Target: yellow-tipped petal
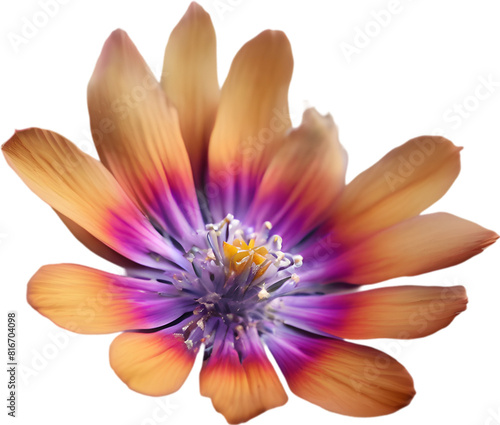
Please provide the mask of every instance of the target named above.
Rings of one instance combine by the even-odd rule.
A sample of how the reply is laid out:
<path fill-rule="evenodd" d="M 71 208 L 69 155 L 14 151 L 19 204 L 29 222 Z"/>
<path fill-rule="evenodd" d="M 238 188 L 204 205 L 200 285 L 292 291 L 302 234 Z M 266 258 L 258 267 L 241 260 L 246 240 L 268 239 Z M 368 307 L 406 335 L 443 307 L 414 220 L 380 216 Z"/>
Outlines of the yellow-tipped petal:
<path fill-rule="evenodd" d="M 80 150 L 68 140 L 56 133 L 40 129 L 33 128 L 25 130 L 18 131 L 3 145 L 2 149 L 8 163 L 34 193 L 60 213 L 72 221 L 113 250 L 135 262 L 152 267 L 159 265 L 152 257 L 152 253 L 173 261 L 178 260 L 178 253 L 167 245 L 150 223 L 127 196 L 113 176 L 101 163 Z"/>
<path fill-rule="evenodd" d="M 298 396 L 327 410 L 345 415 L 360 417 L 370 417 L 390 414 L 408 405 L 415 394 L 412 378 L 404 367 L 394 359 L 382 352 L 369 347 L 350 343 L 342 340 L 326 338 L 306 333 L 289 331 L 285 333 L 279 332 L 275 337 L 266 339 L 267 344 L 281 369 L 291 390 Z"/>
<path fill-rule="evenodd" d="M 234 59 L 226 80 L 222 88 L 219 106 L 209 148 L 209 169 L 211 192 L 218 191 L 221 196 L 209 200 L 216 216 L 225 214 L 229 211 L 244 211 L 250 201 L 250 194 L 246 193 L 248 186 L 255 185 L 265 171 L 269 163 L 283 142 L 283 135 L 291 125 L 289 115 L 287 95 L 293 67 L 293 59 L 289 42 L 283 32 L 266 30 L 241 48 Z M 236 205 L 233 194 L 238 191 L 239 201 Z"/>
<path fill-rule="evenodd" d="M 278 314 L 288 324 L 301 328 L 324 332 L 340 338 L 353 339 L 386 338 L 409 339 L 427 336 L 449 325 L 467 307 L 467 297 L 465 288 L 461 286 L 448 287 L 398 286 L 344 294 L 335 294 L 318 296 L 284 297 Z"/>
<path fill-rule="evenodd" d="M 437 213 L 415 217 L 409 219 L 378 233 L 363 241 L 334 260 L 345 270 L 337 276 L 339 280 L 357 284 L 374 283 L 401 276 L 412 276 L 452 266 L 462 262 L 481 252 L 498 238 L 497 234 L 474 223 L 446 213 Z"/>
<path fill-rule="evenodd" d="M 163 290 L 164 284 L 108 273 L 87 267 L 74 264 L 45 265 L 29 280 L 27 295 L 29 304 L 40 313 L 47 317 L 59 326 L 74 332 L 85 334 L 98 334 L 113 333 L 133 329 L 148 329 L 163 325 L 165 321 L 177 319 L 176 313 L 168 314 L 168 310 L 175 310 L 175 300 L 157 295 Z"/>
<path fill-rule="evenodd" d="M 115 338 L 110 347 L 110 365 L 121 380 L 131 389 L 145 395 L 154 396 L 161 396 L 170 394 L 178 390 L 183 384 L 192 368 L 196 355 L 196 351 L 188 349 L 182 337 L 171 333 L 168 329 L 151 333 L 138 333 L 134 332 L 124 333 Z"/>
<path fill-rule="evenodd" d="M 335 208 L 331 223 L 338 238 L 345 242 L 354 241 L 406 219 L 419 214 L 443 196 L 460 173 L 460 149 L 446 139 L 436 136 L 423 136 L 411 140 L 390 152 L 374 165 L 359 175 L 347 185 Z"/>
<path fill-rule="evenodd" d="M 288 398 L 279 379 L 262 346 L 254 329 L 247 329 L 251 334 L 252 341 L 245 336 L 248 352 L 243 354 L 241 359 L 232 342 L 224 341 L 221 346 L 215 347 L 210 357 L 204 362 L 200 377 L 200 391 L 202 395 L 211 398 L 215 409 L 223 415 L 229 424 L 238 424 L 247 421 L 268 410 L 285 404 Z"/>
<path fill-rule="evenodd" d="M 189 234 L 195 229 L 201 227 L 202 223 L 195 192 L 189 159 L 181 134 L 176 110 L 167 100 L 163 91 L 135 46 L 124 31 L 118 30 L 111 34 L 104 46 L 88 87 L 88 104 L 92 129 L 98 129 L 105 121 L 107 129 L 101 137 L 95 137 L 96 147 L 102 162 L 110 170 L 127 193 L 145 213 L 173 235 Z"/>
<path fill-rule="evenodd" d="M 215 32 L 209 15 L 199 4 L 192 2 L 184 16 L 172 32 L 166 47 L 161 84 L 165 92 L 178 111 L 181 131 L 190 159 L 195 181 L 199 186 L 204 181 L 207 164 L 208 145 L 216 114 L 220 93 L 217 75 L 216 52 L 216 41 Z"/>
<path fill-rule="evenodd" d="M 347 163 L 347 155 L 339 141 L 337 128 L 330 115 L 322 116 L 314 109 L 309 109 L 304 112 L 302 125 L 285 136 L 284 144 L 272 160 L 264 175 L 247 217 L 247 220 L 259 228 L 268 220 L 273 224 L 273 231 L 281 235 L 288 245 L 292 246 L 330 215 L 336 198 L 345 186 L 345 174 Z"/>

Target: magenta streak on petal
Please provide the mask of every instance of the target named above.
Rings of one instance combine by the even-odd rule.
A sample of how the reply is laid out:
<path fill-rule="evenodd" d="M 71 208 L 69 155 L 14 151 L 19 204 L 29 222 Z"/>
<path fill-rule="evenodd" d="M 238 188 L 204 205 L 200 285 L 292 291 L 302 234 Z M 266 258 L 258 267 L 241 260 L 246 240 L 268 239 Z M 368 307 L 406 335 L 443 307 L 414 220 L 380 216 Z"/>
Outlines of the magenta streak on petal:
<path fill-rule="evenodd" d="M 190 184 L 189 190 L 184 186 L 186 186 L 182 181 L 181 185 L 180 178 L 178 183 L 177 179 L 169 182 L 172 195 L 178 207 L 180 212 L 190 226 L 191 231 L 203 228 L 204 224 L 202 218 L 194 187 Z"/>
<path fill-rule="evenodd" d="M 133 312 L 137 311 L 137 315 L 143 324 L 140 329 L 150 329 L 163 326 L 181 317 L 186 313 L 190 311 L 193 311 L 196 305 L 193 301 L 185 297 L 171 298 L 166 298 L 158 295 L 154 297 L 149 296 L 147 297 L 132 296 L 129 300 L 135 306 L 131 308 Z"/>
<path fill-rule="evenodd" d="M 123 251 L 123 255 L 143 265 L 155 268 L 159 268 L 164 264 L 170 266 L 170 263 L 164 260 L 168 260 L 183 268 L 189 268 L 189 263 L 175 247 L 167 240 L 161 237 L 144 217 L 142 219 L 144 226 L 135 228 L 127 221 L 127 217 L 120 215 L 120 211 L 110 211 L 108 220 L 110 226 L 113 230 L 113 235 L 116 240 L 120 241 Z"/>
<path fill-rule="evenodd" d="M 146 280 L 122 276 L 118 276 L 110 275 L 113 277 L 112 282 L 108 290 L 112 292 L 114 299 L 123 299 L 132 305 L 131 312 L 141 324 L 141 329 L 149 329 L 165 325 L 181 316 L 188 311 L 192 311 L 195 305 L 195 301 L 187 294 L 177 290 L 173 285 Z"/>
<path fill-rule="evenodd" d="M 228 214 L 232 214 L 243 222 L 250 224 L 245 219 L 252 200 L 257 190 L 258 184 L 255 178 L 249 177 L 237 167 L 232 168 L 228 167 L 227 169 L 216 172 L 217 180 L 211 180 L 205 187 L 204 193 L 210 207 L 213 221 L 217 222 L 221 220 Z"/>
<path fill-rule="evenodd" d="M 270 350 L 282 372 L 287 376 L 300 369 L 300 365 L 306 362 L 313 360 L 316 353 L 315 340 L 283 326 L 275 326 L 273 334 L 265 334 L 263 338 L 266 344 Z M 307 334 L 312 336 L 312 334 Z"/>
<path fill-rule="evenodd" d="M 291 251 L 300 253 L 304 259 L 304 265 L 301 269 L 300 278 L 301 276 L 301 283 L 335 283 L 339 282 L 338 277 L 347 275 L 352 266 L 342 259 L 342 255 L 349 247 L 342 244 L 333 232 L 325 234 L 320 232 L 315 232 L 309 236 L 308 240 L 301 244 Z"/>
<path fill-rule="evenodd" d="M 144 185 L 148 187 L 149 199 L 147 203 L 147 214 L 151 216 L 153 220 L 158 222 L 166 233 L 174 236 L 178 238 L 182 236 L 188 239 L 194 231 L 190 224 L 188 223 L 184 214 L 179 208 L 169 189 L 163 186 L 164 182 L 158 179 L 159 183 L 145 182 Z"/>
<path fill-rule="evenodd" d="M 298 328 L 323 335 L 333 329 L 341 329 L 349 313 L 352 302 L 347 298 L 341 295 L 328 294 L 324 295 L 317 295 L 285 297 L 281 299 L 275 315 L 288 324 Z"/>
<path fill-rule="evenodd" d="M 268 359 L 266 354 L 256 327 L 254 326 L 248 326 L 244 332 L 243 331 L 239 334 L 239 338 L 235 342 L 235 348 L 239 354 L 242 362 L 247 358 L 257 359 L 262 358 Z"/>
<path fill-rule="evenodd" d="M 158 177 L 155 181 L 144 181 L 145 193 L 148 193 L 147 208 L 147 213 L 156 221 L 157 221 L 166 233 L 173 236 L 187 246 L 195 242 L 196 234 L 197 229 L 203 228 L 203 223 L 198 203 L 194 194 L 194 188 L 191 190 L 185 190 L 183 186 L 173 182 L 169 182 L 167 187 L 165 181 Z M 188 193 L 192 191 L 192 195 Z"/>
<path fill-rule="evenodd" d="M 300 199 L 290 202 L 287 193 L 276 191 L 271 196 L 266 198 L 258 204 L 254 203 L 251 208 L 245 222 L 254 224 L 258 228 L 266 221 L 270 221 L 273 225 L 273 232 L 280 235 L 286 244 L 286 249 L 290 250 L 313 230 L 318 223 L 307 224 L 307 218 L 314 214 L 314 205 L 310 205 L 305 208 Z"/>

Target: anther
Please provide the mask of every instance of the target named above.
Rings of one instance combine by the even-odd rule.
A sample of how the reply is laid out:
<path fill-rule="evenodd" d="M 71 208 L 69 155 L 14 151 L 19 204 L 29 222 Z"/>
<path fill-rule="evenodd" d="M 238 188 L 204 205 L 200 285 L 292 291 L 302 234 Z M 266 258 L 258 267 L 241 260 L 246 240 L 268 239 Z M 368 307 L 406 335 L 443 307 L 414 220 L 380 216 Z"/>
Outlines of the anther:
<path fill-rule="evenodd" d="M 303 264 L 303 257 L 300 255 L 294 255 L 293 258 L 295 267 L 301 267 Z"/>
<path fill-rule="evenodd" d="M 264 286 L 258 294 L 258 296 L 259 300 L 263 300 L 269 298 L 270 296 L 269 292 L 267 291 L 265 287 Z"/>

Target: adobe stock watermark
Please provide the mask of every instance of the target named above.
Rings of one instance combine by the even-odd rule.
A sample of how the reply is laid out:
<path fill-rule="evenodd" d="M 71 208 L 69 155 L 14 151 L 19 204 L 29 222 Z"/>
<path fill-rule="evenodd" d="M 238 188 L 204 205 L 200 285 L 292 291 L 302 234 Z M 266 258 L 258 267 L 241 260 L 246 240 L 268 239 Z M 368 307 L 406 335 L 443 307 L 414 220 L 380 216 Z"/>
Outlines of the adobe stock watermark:
<path fill-rule="evenodd" d="M 487 409 L 488 416 L 484 423 L 484 425 L 500 425 L 500 406 L 498 406 L 496 411 L 492 408 Z"/>
<path fill-rule="evenodd" d="M 104 142 L 106 138 L 116 130 L 120 122 L 129 118 L 131 113 L 141 105 L 145 101 L 148 99 L 148 92 L 152 92 L 159 88 L 159 84 L 154 75 L 160 73 L 163 78 L 167 77 L 168 73 L 163 73 L 163 68 L 162 64 L 155 64 L 155 66 L 150 68 L 153 73 L 145 75 L 139 83 L 131 87 L 129 91 L 123 93 L 111 101 L 111 112 L 116 115 L 116 121 L 110 117 L 103 117 L 89 129 L 87 126 L 80 128 L 80 141 L 75 143 L 83 152 L 87 153 L 92 152 L 94 147 L 97 147 Z"/>
<path fill-rule="evenodd" d="M 267 126 L 260 128 L 254 135 L 246 137 L 238 146 L 238 152 L 245 161 L 252 161 L 262 153 L 266 147 L 282 134 L 292 120 L 293 115 L 286 108 L 281 110 L 277 107 L 272 110 L 272 116 L 269 121 Z M 208 201 L 219 196 L 228 186 L 232 184 L 234 178 L 242 173 L 242 166 L 239 160 L 234 159 L 226 163 L 224 168 L 213 173 L 214 181 L 210 181 L 206 183 L 203 189 L 196 192 L 202 205 L 208 205 Z"/>
<path fill-rule="evenodd" d="M 374 358 L 365 358 L 363 362 L 362 377 L 364 379 L 360 379 L 360 376 L 354 375 L 349 375 L 349 381 L 353 389 L 359 393 L 363 392 L 364 388 L 367 386 L 376 386 L 381 377 L 389 371 L 392 365 L 392 361 L 391 357 L 395 357 L 401 354 L 402 351 L 413 343 L 413 340 L 407 339 L 408 335 L 402 332 L 401 337 L 402 339 L 391 341 L 386 345 L 382 349 Z"/>
<path fill-rule="evenodd" d="M 93 147 L 98 148 L 119 126 L 124 121 L 130 118 L 136 108 L 140 108 L 143 103 L 148 100 L 148 96 L 158 88 L 159 84 L 153 75 L 145 75 L 139 83 L 130 88 L 130 90 L 121 94 L 111 101 L 111 109 L 112 115 L 103 117 L 90 128 L 82 127 L 80 131 L 82 137 L 79 141 L 75 142 L 76 146 L 85 153 L 89 153 L 93 151 Z M 84 160 L 78 155 L 68 154 L 64 157 L 64 161 L 56 160 L 52 160 L 52 166 L 62 175 L 73 169 L 79 168 Z"/>
<path fill-rule="evenodd" d="M 313 246 L 312 258 L 307 261 L 311 266 L 316 265 L 330 261 L 335 256 L 341 254 L 343 247 L 336 237 L 335 233 L 331 233 L 324 237 L 319 237 Z"/>
<path fill-rule="evenodd" d="M 61 7 L 69 3 L 71 0 L 38 0 L 38 9 L 28 16 L 23 16 L 20 20 L 20 24 L 19 28 L 16 32 L 12 31 L 7 33 L 7 37 L 12 48 L 17 54 L 19 52 L 21 47 L 26 45 L 40 33 L 49 23 L 53 19 L 59 14 Z"/>
<path fill-rule="evenodd" d="M 353 56 L 358 55 L 372 43 L 373 39 L 377 38 L 382 33 L 384 29 L 388 28 L 393 21 L 395 17 L 403 12 L 404 8 L 403 2 L 399 0 L 389 0 L 386 7 L 378 10 L 372 10 L 370 13 L 370 19 L 362 25 L 354 27 L 354 34 L 350 37 L 349 41 L 342 41 L 339 43 L 339 47 L 347 63 L 351 63 Z M 404 2 L 409 2 L 412 0 L 407 0 Z"/>
<path fill-rule="evenodd" d="M 350 377 L 351 384 L 356 391 L 361 392 L 365 385 L 376 385 L 377 381 L 388 371 L 391 366 L 391 359 L 386 355 L 397 358 L 416 341 L 417 335 L 427 335 L 432 329 L 434 333 L 441 328 L 436 328 L 434 324 L 443 319 L 443 313 L 447 312 L 447 307 L 459 297 L 463 296 L 462 289 L 458 286 L 443 286 L 440 292 L 439 297 L 431 299 L 425 304 L 420 305 L 418 309 L 409 314 L 407 318 L 407 324 L 414 332 L 403 330 L 399 332 L 396 338 L 386 342 L 382 340 L 381 344 L 376 344 L 376 349 L 380 350 L 380 353 L 371 359 L 366 358 L 363 362 L 363 376 L 364 380 L 360 380 L 355 376 Z M 402 329 L 405 328 L 405 323 L 400 323 Z M 446 284 L 459 282 L 447 282 Z"/>
<path fill-rule="evenodd" d="M 165 397 L 161 398 L 154 398 L 154 403 L 155 405 L 148 415 L 142 420 L 141 419 L 140 425 L 155 425 L 159 424 L 166 423 L 168 420 L 179 407 L 179 406 L 172 402 L 170 397 Z"/>
<path fill-rule="evenodd" d="M 48 333 L 48 337 L 49 341 L 45 343 L 42 347 L 37 349 L 33 348 L 31 350 L 31 358 L 27 361 L 21 362 L 19 366 L 19 375 L 24 385 L 27 386 L 33 382 L 33 378 L 37 377 L 43 373 L 55 359 L 56 359 L 71 345 L 71 341 L 77 337 L 78 335 L 63 329 L 56 329 Z"/>
<path fill-rule="evenodd" d="M 437 144 L 440 143 L 440 139 L 431 137 L 424 137 L 414 140 L 414 144 L 415 148 L 407 155 L 399 155 L 398 160 L 399 163 L 396 172 L 390 171 L 384 172 L 384 178 L 390 189 L 393 192 L 411 176 L 418 167 L 422 166 L 431 155 L 435 152 Z"/>
<path fill-rule="evenodd" d="M 461 99 L 457 101 L 450 107 L 445 110 L 442 115 L 442 125 L 433 129 L 432 133 L 436 135 L 444 135 L 453 130 L 457 130 L 463 125 L 465 121 L 471 118 L 478 110 L 483 102 L 491 98 L 497 91 L 500 87 L 500 80 L 492 74 L 485 76 L 481 75 L 477 77 L 478 82 L 473 91 Z"/>
<path fill-rule="evenodd" d="M 19 375 L 21 379 L 26 386 L 35 378 L 44 372 L 61 354 L 71 346 L 74 340 L 78 339 L 83 330 L 87 329 L 91 329 L 93 323 L 100 318 L 100 315 L 105 314 L 112 305 L 114 301 L 113 295 L 115 288 L 113 281 L 109 281 L 107 285 L 102 288 L 73 306 L 73 312 L 71 318 L 65 323 L 63 327 L 52 330 L 47 334 L 49 341 L 46 341 L 40 349 L 31 349 L 31 360 L 20 362 Z"/>
<path fill-rule="evenodd" d="M 478 76 L 478 83 L 472 92 L 461 99 L 445 110 L 442 116 L 443 121 L 450 125 L 433 128 L 432 134 L 439 136 L 444 136 L 452 130 L 456 130 L 462 126 L 467 119 L 471 118 L 483 102 L 490 98 L 500 87 L 500 80 L 498 80 L 491 73 L 487 76 Z M 424 137 L 414 140 L 414 144 L 415 148 L 407 154 L 403 155 L 399 155 L 397 169 L 392 171 L 385 171 L 384 178 L 390 189 L 393 192 L 411 176 L 417 168 L 422 166 L 433 153 L 436 149 L 437 144 L 445 140 L 445 139 L 429 137 Z"/>
<path fill-rule="evenodd" d="M 212 3 L 212 7 L 213 7 L 217 15 L 221 21 L 225 19 L 225 14 L 232 12 L 246 0 L 214 0 Z"/>

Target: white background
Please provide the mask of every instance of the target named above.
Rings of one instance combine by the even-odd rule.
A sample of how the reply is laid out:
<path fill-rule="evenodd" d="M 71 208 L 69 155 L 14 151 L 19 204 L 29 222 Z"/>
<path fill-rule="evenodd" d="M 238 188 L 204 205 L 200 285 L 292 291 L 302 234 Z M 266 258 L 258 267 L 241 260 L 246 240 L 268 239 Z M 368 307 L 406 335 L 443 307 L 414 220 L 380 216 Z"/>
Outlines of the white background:
<path fill-rule="evenodd" d="M 500 232 L 499 188 L 500 178 L 500 9 L 498 1 L 402 0 L 385 28 L 375 23 L 375 13 L 388 8 L 389 1 L 319 1 L 212 0 L 199 2 L 211 13 L 217 34 L 220 81 L 225 77 L 233 56 L 242 44 L 266 28 L 283 29 L 291 40 L 296 67 L 289 97 L 296 124 L 305 105 L 316 105 L 322 113 L 331 111 L 340 129 L 341 140 L 349 153 L 349 180 L 390 150 L 415 136 L 441 131 L 456 144 L 462 146 L 462 172 L 450 192 L 430 210 L 450 212 Z M 213 410 L 210 400 L 199 396 L 198 379 L 201 357 L 181 391 L 160 401 L 168 408 L 159 408 L 157 400 L 129 391 L 108 365 L 108 347 L 114 336 L 80 336 L 63 331 L 29 307 L 25 299 L 26 283 L 38 268 L 46 263 L 75 262 L 111 271 L 117 270 L 88 251 L 73 238 L 49 207 L 45 206 L 0 159 L 0 198 L 1 320 L 5 320 L 7 310 L 19 311 L 19 357 L 26 370 L 20 379 L 19 417 L 11 423 L 89 424 L 224 424 L 224 418 Z M 86 106 L 86 86 L 106 37 L 119 26 L 127 31 L 157 75 L 161 69 L 164 48 L 170 32 L 189 5 L 189 1 L 67 1 L 44 23 L 37 13 L 43 10 L 37 0 L 19 1 L 3 1 L 0 7 L 0 141 L 6 141 L 16 129 L 37 126 L 60 132 L 88 152 L 92 152 Z M 499 244 L 462 265 L 423 276 L 393 280 L 389 284 L 465 285 L 469 295 L 469 307 L 449 328 L 424 339 L 403 343 L 387 340 L 367 342 L 390 353 L 405 365 L 414 377 L 417 393 L 412 405 L 391 416 L 365 420 L 332 414 L 292 395 L 287 405 L 259 416 L 251 423 L 386 424 L 500 424 L 500 286 L 498 272 Z M 37 16 L 42 26 L 35 35 L 16 48 L 12 34 L 22 36 L 23 24 Z M 361 48 L 347 58 L 340 46 L 354 45 L 357 28 L 372 34 Z M 497 81 L 485 99 L 472 99 L 482 78 Z M 453 108 L 465 102 L 467 116 L 459 121 Z M 6 373 L 0 381 L 1 399 L 6 400 Z M 6 326 L 1 326 L 1 340 L 6 340 Z"/>

